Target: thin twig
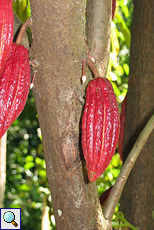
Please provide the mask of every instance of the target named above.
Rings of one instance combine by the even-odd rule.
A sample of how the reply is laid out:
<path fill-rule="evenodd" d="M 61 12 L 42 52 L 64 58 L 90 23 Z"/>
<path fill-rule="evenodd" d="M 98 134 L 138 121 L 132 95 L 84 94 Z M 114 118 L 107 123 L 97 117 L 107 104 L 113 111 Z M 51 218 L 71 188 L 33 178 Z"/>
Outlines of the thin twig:
<path fill-rule="evenodd" d="M 30 18 L 26 20 L 22 26 L 17 37 L 16 42 L 18 44 L 20 44 L 22 39 L 23 35 L 27 29 L 27 28 L 31 26 L 31 18 Z"/>
<path fill-rule="evenodd" d="M 104 216 L 106 220 L 111 221 L 117 204 L 123 189 L 127 179 L 135 163 L 137 158 L 149 136 L 154 128 L 154 115 L 153 115 L 148 122 L 145 127 L 140 134 L 138 138 L 126 160 L 118 177 L 114 186 L 113 187 L 109 197 L 106 205 L 104 209 Z"/>
<path fill-rule="evenodd" d="M 120 220 L 124 223 L 122 224 L 117 224 L 117 225 L 112 223 L 112 227 L 128 227 L 133 230 L 137 230 L 137 228 L 136 228 L 129 222 L 121 215 L 120 216 L 120 212 L 119 214 L 117 213 L 114 215 Z"/>

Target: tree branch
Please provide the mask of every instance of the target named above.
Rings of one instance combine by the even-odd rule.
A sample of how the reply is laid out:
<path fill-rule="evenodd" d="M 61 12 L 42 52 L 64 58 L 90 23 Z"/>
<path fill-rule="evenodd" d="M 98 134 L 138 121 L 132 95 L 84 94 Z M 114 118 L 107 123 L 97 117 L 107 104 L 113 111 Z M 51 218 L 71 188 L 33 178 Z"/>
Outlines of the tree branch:
<path fill-rule="evenodd" d="M 149 136 L 154 128 L 154 115 L 153 115 L 148 122 L 145 127 L 142 131 L 132 149 L 123 166 L 121 171 L 111 192 L 106 205 L 104 209 L 104 217 L 109 221 L 111 221 L 117 204 L 123 189 L 127 179 L 136 161 L 136 160 L 140 153 L 143 147 Z"/>
<path fill-rule="evenodd" d="M 88 49 L 90 50 L 95 59 L 96 60 L 98 69 L 101 77 L 105 77 L 107 70 L 109 57 L 110 49 L 110 44 L 111 24 L 111 5 L 112 1 L 111 0 L 105 1 L 107 0 L 89 0 L 87 1 L 86 20 L 86 32 Z"/>

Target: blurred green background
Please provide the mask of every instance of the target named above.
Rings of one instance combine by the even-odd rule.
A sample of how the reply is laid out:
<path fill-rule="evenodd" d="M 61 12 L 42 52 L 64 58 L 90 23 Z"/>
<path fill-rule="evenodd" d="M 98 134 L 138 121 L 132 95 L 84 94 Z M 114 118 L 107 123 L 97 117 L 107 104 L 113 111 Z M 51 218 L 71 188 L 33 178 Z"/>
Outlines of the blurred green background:
<path fill-rule="evenodd" d="M 32 92 L 30 91 L 26 105 L 23 112 L 8 130 L 7 143 L 7 160 L 6 164 L 7 169 L 6 184 L 4 207 L 9 208 L 21 208 L 22 212 L 21 222 L 22 224 L 22 230 L 33 230 L 35 225 L 35 230 L 41 230 L 41 223 L 43 206 L 43 202 L 49 215 L 51 230 L 55 229 L 55 223 L 52 206 L 52 203 L 47 181 L 41 136 L 38 120 L 38 117 Z M 131 0 L 117 0 L 117 7 L 115 17 L 112 22 L 111 45 L 111 49 L 110 58 L 107 76 L 111 81 L 119 104 L 119 111 L 120 109 L 121 103 L 126 95 L 128 86 L 129 65 L 130 47 L 131 34 L 130 33 L 133 9 L 133 5 Z M 102 176 L 97 180 L 98 192 L 100 196 L 109 188 L 114 184 L 122 166 L 122 162 L 118 152 L 116 152 L 110 164 Z M 30 5 L 28 0 L 17 0 L 13 5 L 14 10 L 23 22 L 30 17 L 31 12 Z M 113 220 L 113 228 L 117 230 L 122 225 L 128 226 L 129 225 L 123 216 L 119 211 L 120 202 L 117 206 Z M 130 226 L 131 229 L 136 229 L 134 228 Z"/>

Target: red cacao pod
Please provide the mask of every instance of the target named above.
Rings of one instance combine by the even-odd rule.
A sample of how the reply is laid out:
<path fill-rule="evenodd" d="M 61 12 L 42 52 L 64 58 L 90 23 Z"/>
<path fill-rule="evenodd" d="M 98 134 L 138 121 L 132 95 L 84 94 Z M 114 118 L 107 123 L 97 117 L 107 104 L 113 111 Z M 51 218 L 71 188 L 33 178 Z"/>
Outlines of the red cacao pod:
<path fill-rule="evenodd" d="M 24 108 L 29 91 L 30 81 L 30 76 L 29 55 L 27 49 L 21 45 L 13 44 L 12 47 L 10 54 L 3 71 L 0 78 L 0 139 L 9 127 L 16 119 L 20 114 Z"/>
<path fill-rule="evenodd" d="M 11 50 L 13 39 L 13 34 L 14 18 L 12 6 L 12 0 L 1 0 L 0 3 L 0 74 L 1 74 L 8 58 Z"/>
<path fill-rule="evenodd" d="M 117 145 L 119 134 L 120 123 L 119 118 L 119 113 L 118 109 L 117 102 L 112 86 L 109 80 L 105 78 L 98 77 L 98 78 L 92 80 L 87 87 L 86 102 L 84 110 L 83 118 L 82 123 L 82 142 L 83 154 L 85 158 L 87 165 L 88 176 L 90 181 L 94 181 L 102 174 L 109 164 L 112 157 L 115 151 Z"/>
<path fill-rule="evenodd" d="M 112 21 L 114 17 L 115 16 L 116 4 L 117 0 L 112 0 Z"/>
<path fill-rule="evenodd" d="M 105 207 L 107 200 L 110 194 L 113 187 L 112 185 L 111 187 L 104 192 L 99 198 L 102 209 L 103 208 Z"/>
<path fill-rule="evenodd" d="M 126 108 L 126 104 L 127 96 L 126 96 L 122 103 L 121 107 L 120 122 L 120 131 L 119 138 L 118 147 L 118 151 L 120 155 L 121 160 L 123 161 L 123 156 L 122 152 L 123 148 L 124 136 L 125 124 Z"/>

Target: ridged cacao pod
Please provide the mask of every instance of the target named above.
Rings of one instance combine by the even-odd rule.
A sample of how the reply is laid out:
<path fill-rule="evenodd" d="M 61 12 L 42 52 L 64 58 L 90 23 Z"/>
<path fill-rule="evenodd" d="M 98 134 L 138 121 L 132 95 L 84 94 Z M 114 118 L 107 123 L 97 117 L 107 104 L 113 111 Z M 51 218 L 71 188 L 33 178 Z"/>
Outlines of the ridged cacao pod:
<path fill-rule="evenodd" d="M 13 44 L 12 47 L 10 54 L 3 71 L 0 78 L 0 138 L 1 138 L 9 127 L 16 119 L 20 114 L 24 108 L 29 91 L 30 81 L 30 76 L 29 55 L 27 49 L 21 45 Z"/>
<path fill-rule="evenodd" d="M 82 142 L 83 154 L 87 164 L 87 168 L 89 180 L 93 182 L 102 174 L 109 164 L 113 155 L 114 155 L 118 140 L 119 134 L 120 123 L 119 118 L 119 113 L 118 109 L 117 102 L 112 86 L 109 80 L 105 78 L 98 77 L 98 78 L 92 80 L 89 84 L 87 88 L 86 101 L 83 117 L 82 124 Z"/>
<path fill-rule="evenodd" d="M 11 50 L 13 39 L 13 35 L 14 19 L 12 3 L 12 0 L 1 0 L 0 3 L 0 76 L 2 72 L 8 58 Z"/>

